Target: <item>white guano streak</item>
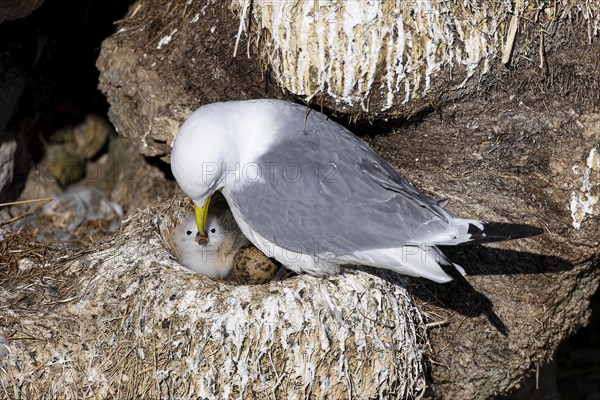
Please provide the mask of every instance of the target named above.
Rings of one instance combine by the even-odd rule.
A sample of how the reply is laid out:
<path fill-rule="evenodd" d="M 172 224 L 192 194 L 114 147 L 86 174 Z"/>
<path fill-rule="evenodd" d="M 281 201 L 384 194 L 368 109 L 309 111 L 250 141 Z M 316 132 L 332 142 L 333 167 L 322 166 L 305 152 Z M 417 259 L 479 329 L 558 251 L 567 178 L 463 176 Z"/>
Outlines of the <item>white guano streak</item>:
<path fill-rule="evenodd" d="M 307 84 L 307 88 L 310 92 L 311 87 L 310 84 L 312 79 L 301 79 L 305 76 L 308 75 L 307 67 L 310 55 L 309 52 L 309 40 L 315 40 L 311 35 L 315 20 L 310 14 L 312 9 L 312 1 L 306 1 L 304 4 L 302 21 L 299 35 L 300 41 L 300 47 L 298 50 L 298 56 L 296 64 L 297 70 L 296 74 L 300 79 L 298 79 L 298 85 L 295 90 L 299 94 L 306 94 L 305 83 Z"/>
<path fill-rule="evenodd" d="M 498 30 L 503 17 L 504 6 L 487 7 L 487 3 L 451 3 L 426 0 L 397 0 L 391 4 L 378 1 L 352 1 L 290 0 L 282 2 L 257 2 L 252 13 L 263 31 L 271 32 L 261 43 L 272 66 L 274 76 L 281 86 L 296 94 L 308 97 L 324 92 L 340 102 L 352 105 L 365 102 L 371 92 L 378 89 L 386 97 L 380 111 L 388 109 L 398 103 L 405 104 L 411 100 L 427 96 L 434 80 L 448 69 L 459 79 L 459 87 L 464 86 L 471 77 L 478 73 L 484 74 L 490 69 L 490 60 L 496 57 L 499 50 Z M 240 8 L 245 4 L 243 0 L 234 0 Z M 372 86 L 378 81 L 382 82 L 376 89 Z M 455 65 L 463 66 L 454 72 Z"/>
<path fill-rule="evenodd" d="M 335 87 L 337 74 L 336 73 L 336 67 L 342 61 L 338 57 L 338 50 L 336 50 L 336 43 L 338 24 L 337 18 L 338 14 L 333 11 L 333 15 L 327 17 L 327 21 L 324 23 L 328 23 L 329 27 L 328 36 L 329 64 L 327 68 L 327 75 L 326 79 L 327 85 L 327 91 L 330 96 L 336 97 L 336 92 L 332 89 Z"/>
<path fill-rule="evenodd" d="M 328 13 L 323 13 L 324 7 L 319 6 L 316 21 L 316 28 L 315 28 L 317 43 L 318 59 L 318 73 L 315 78 L 317 87 L 313 90 L 316 94 L 324 90 L 324 84 L 327 80 L 326 76 L 331 72 L 326 66 L 325 47 L 325 41 L 326 29 L 325 29 Z"/>
<path fill-rule="evenodd" d="M 351 97 L 350 98 L 351 91 L 355 84 L 356 58 L 357 58 L 354 53 L 354 41 L 355 43 L 354 30 L 356 24 L 353 17 L 352 11 L 358 7 L 359 3 L 357 2 L 350 2 L 346 4 L 344 12 L 343 30 L 346 37 L 345 42 L 345 52 L 343 60 L 339 60 L 344 64 L 343 72 L 344 71 L 342 79 L 343 83 L 342 95 L 349 104 L 353 104 Z"/>
<path fill-rule="evenodd" d="M 573 191 L 571 195 L 570 207 L 572 219 L 572 225 L 576 230 L 580 229 L 582 223 L 586 217 L 594 215 L 594 207 L 600 200 L 599 190 L 596 188 L 600 187 L 600 154 L 598 148 L 596 147 L 591 149 L 586 161 L 586 166 L 583 172 L 582 179 L 582 183 L 579 191 Z M 575 167 L 573 171 L 577 170 Z"/>

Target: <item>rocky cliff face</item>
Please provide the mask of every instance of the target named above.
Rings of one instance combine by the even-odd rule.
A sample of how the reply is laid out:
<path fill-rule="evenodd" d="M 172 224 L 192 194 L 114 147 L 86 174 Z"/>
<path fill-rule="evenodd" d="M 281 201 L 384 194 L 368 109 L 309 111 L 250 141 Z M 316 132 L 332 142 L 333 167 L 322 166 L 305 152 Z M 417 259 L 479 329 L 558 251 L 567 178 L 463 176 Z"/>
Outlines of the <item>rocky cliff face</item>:
<path fill-rule="evenodd" d="M 8 0 L 3 2 L 0 6 L 0 23 L 28 16 L 32 12 L 43 4 L 45 0 Z"/>

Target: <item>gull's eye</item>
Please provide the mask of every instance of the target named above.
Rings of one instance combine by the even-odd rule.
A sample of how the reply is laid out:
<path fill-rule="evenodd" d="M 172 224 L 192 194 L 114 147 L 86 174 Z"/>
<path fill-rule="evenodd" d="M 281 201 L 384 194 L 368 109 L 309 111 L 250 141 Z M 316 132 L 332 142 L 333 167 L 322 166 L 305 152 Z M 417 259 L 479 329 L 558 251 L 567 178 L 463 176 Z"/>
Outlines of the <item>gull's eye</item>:
<path fill-rule="evenodd" d="M 215 233 L 216 231 L 215 227 L 214 229 L 213 227 L 210 231 L 211 233 Z"/>
<path fill-rule="evenodd" d="M 188 230 L 186 233 L 188 236 L 192 234 L 192 231 Z"/>

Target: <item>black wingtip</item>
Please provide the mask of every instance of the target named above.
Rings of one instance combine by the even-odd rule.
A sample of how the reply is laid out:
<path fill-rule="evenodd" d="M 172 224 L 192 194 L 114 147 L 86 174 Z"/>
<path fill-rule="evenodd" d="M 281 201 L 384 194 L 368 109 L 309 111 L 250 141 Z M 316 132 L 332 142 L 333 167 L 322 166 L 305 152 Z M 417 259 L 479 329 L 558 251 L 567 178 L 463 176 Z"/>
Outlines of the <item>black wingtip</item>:
<path fill-rule="evenodd" d="M 488 222 L 482 221 L 483 226 L 483 230 L 473 224 L 469 224 L 469 229 L 468 233 L 471 234 L 472 240 L 471 242 L 481 243 L 503 241 L 535 236 L 545 233 L 543 229 L 535 226 L 524 224 L 516 224 L 493 222 Z"/>

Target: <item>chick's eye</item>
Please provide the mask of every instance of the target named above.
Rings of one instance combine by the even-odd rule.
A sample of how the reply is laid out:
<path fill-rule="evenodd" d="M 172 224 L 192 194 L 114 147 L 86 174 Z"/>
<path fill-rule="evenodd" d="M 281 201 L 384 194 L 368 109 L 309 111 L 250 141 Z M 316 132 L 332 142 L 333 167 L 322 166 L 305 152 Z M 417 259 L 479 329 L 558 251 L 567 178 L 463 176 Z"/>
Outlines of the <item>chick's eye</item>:
<path fill-rule="evenodd" d="M 215 227 L 214 229 L 213 227 L 210 231 L 211 233 L 215 233 L 216 231 Z"/>
<path fill-rule="evenodd" d="M 192 231 L 188 230 L 186 233 L 188 236 L 192 234 Z"/>

